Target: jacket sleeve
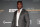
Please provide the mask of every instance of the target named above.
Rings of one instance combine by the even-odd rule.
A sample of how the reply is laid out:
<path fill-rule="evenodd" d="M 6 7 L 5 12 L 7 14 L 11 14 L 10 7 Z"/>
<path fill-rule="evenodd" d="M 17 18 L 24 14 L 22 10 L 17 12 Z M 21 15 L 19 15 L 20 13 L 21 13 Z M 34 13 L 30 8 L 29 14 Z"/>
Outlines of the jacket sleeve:
<path fill-rule="evenodd" d="M 14 13 L 13 16 L 11 27 L 15 26 L 14 25 Z"/>
<path fill-rule="evenodd" d="M 30 23 L 30 20 L 29 15 L 27 10 L 25 14 L 25 15 L 26 27 L 29 27 Z"/>

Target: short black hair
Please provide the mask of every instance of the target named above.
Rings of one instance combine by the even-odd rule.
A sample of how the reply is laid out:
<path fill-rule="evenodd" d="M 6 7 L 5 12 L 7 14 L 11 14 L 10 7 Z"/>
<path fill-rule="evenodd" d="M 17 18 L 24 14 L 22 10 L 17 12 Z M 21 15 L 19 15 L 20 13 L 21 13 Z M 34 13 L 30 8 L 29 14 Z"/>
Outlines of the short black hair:
<path fill-rule="evenodd" d="M 17 1 L 17 5 L 19 2 L 22 3 L 22 1 Z"/>

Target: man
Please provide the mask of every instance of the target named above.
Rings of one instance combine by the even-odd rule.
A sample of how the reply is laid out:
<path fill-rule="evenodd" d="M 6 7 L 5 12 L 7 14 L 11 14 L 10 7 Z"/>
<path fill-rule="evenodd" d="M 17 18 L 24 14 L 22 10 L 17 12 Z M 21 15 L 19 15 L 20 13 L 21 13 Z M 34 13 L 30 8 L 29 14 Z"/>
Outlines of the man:
<path fill-rule="evenodd" d="M 18 10 L 14 12 L 13 21 L 12 22 L 12 26 L 10 27 L 29 27 L 30 23 L 30 21 L 28 11 L 24 10 L 23 7 L 22 1 L 18 1 L 17 4 L 17 6 Z"/>

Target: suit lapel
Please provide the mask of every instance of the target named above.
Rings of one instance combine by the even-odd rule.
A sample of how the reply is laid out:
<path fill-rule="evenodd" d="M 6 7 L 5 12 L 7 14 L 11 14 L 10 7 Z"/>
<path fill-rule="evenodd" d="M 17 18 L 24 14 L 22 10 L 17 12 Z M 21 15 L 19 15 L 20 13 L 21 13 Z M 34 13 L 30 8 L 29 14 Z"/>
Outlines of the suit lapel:
<path fill-rule="evenodd" d="M 19 19 L 19 21 L 22 14 L 23 14 L 25 10 L 23 8 L 20 14 Z"/>
<path fill-rule="evenodd" d="M 15 24 L 14 25 L 16 26 L 16 18 L 17 10 L 14 14 L 14 22 Z"/>
<path fill-rule="evenodd" d="M 20 17 L 24 12 L 25 10 L 23 8 L 22 10 L 19 17 L 20 19 Z"/>

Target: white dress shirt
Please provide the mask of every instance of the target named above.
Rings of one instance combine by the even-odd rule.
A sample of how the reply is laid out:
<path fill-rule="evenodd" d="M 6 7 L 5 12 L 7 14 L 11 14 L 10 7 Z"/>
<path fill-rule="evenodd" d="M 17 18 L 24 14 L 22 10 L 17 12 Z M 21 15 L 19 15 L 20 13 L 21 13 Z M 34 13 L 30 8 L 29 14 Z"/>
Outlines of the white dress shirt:
<path fill-rule="evenodd" d="M 18 26 L 18 23 L 19 17 L 22 10 L 22 9 L 21 7 L 20 12 L 18 11 L 17 10 L 16 21 L 16 26 Z"/>

